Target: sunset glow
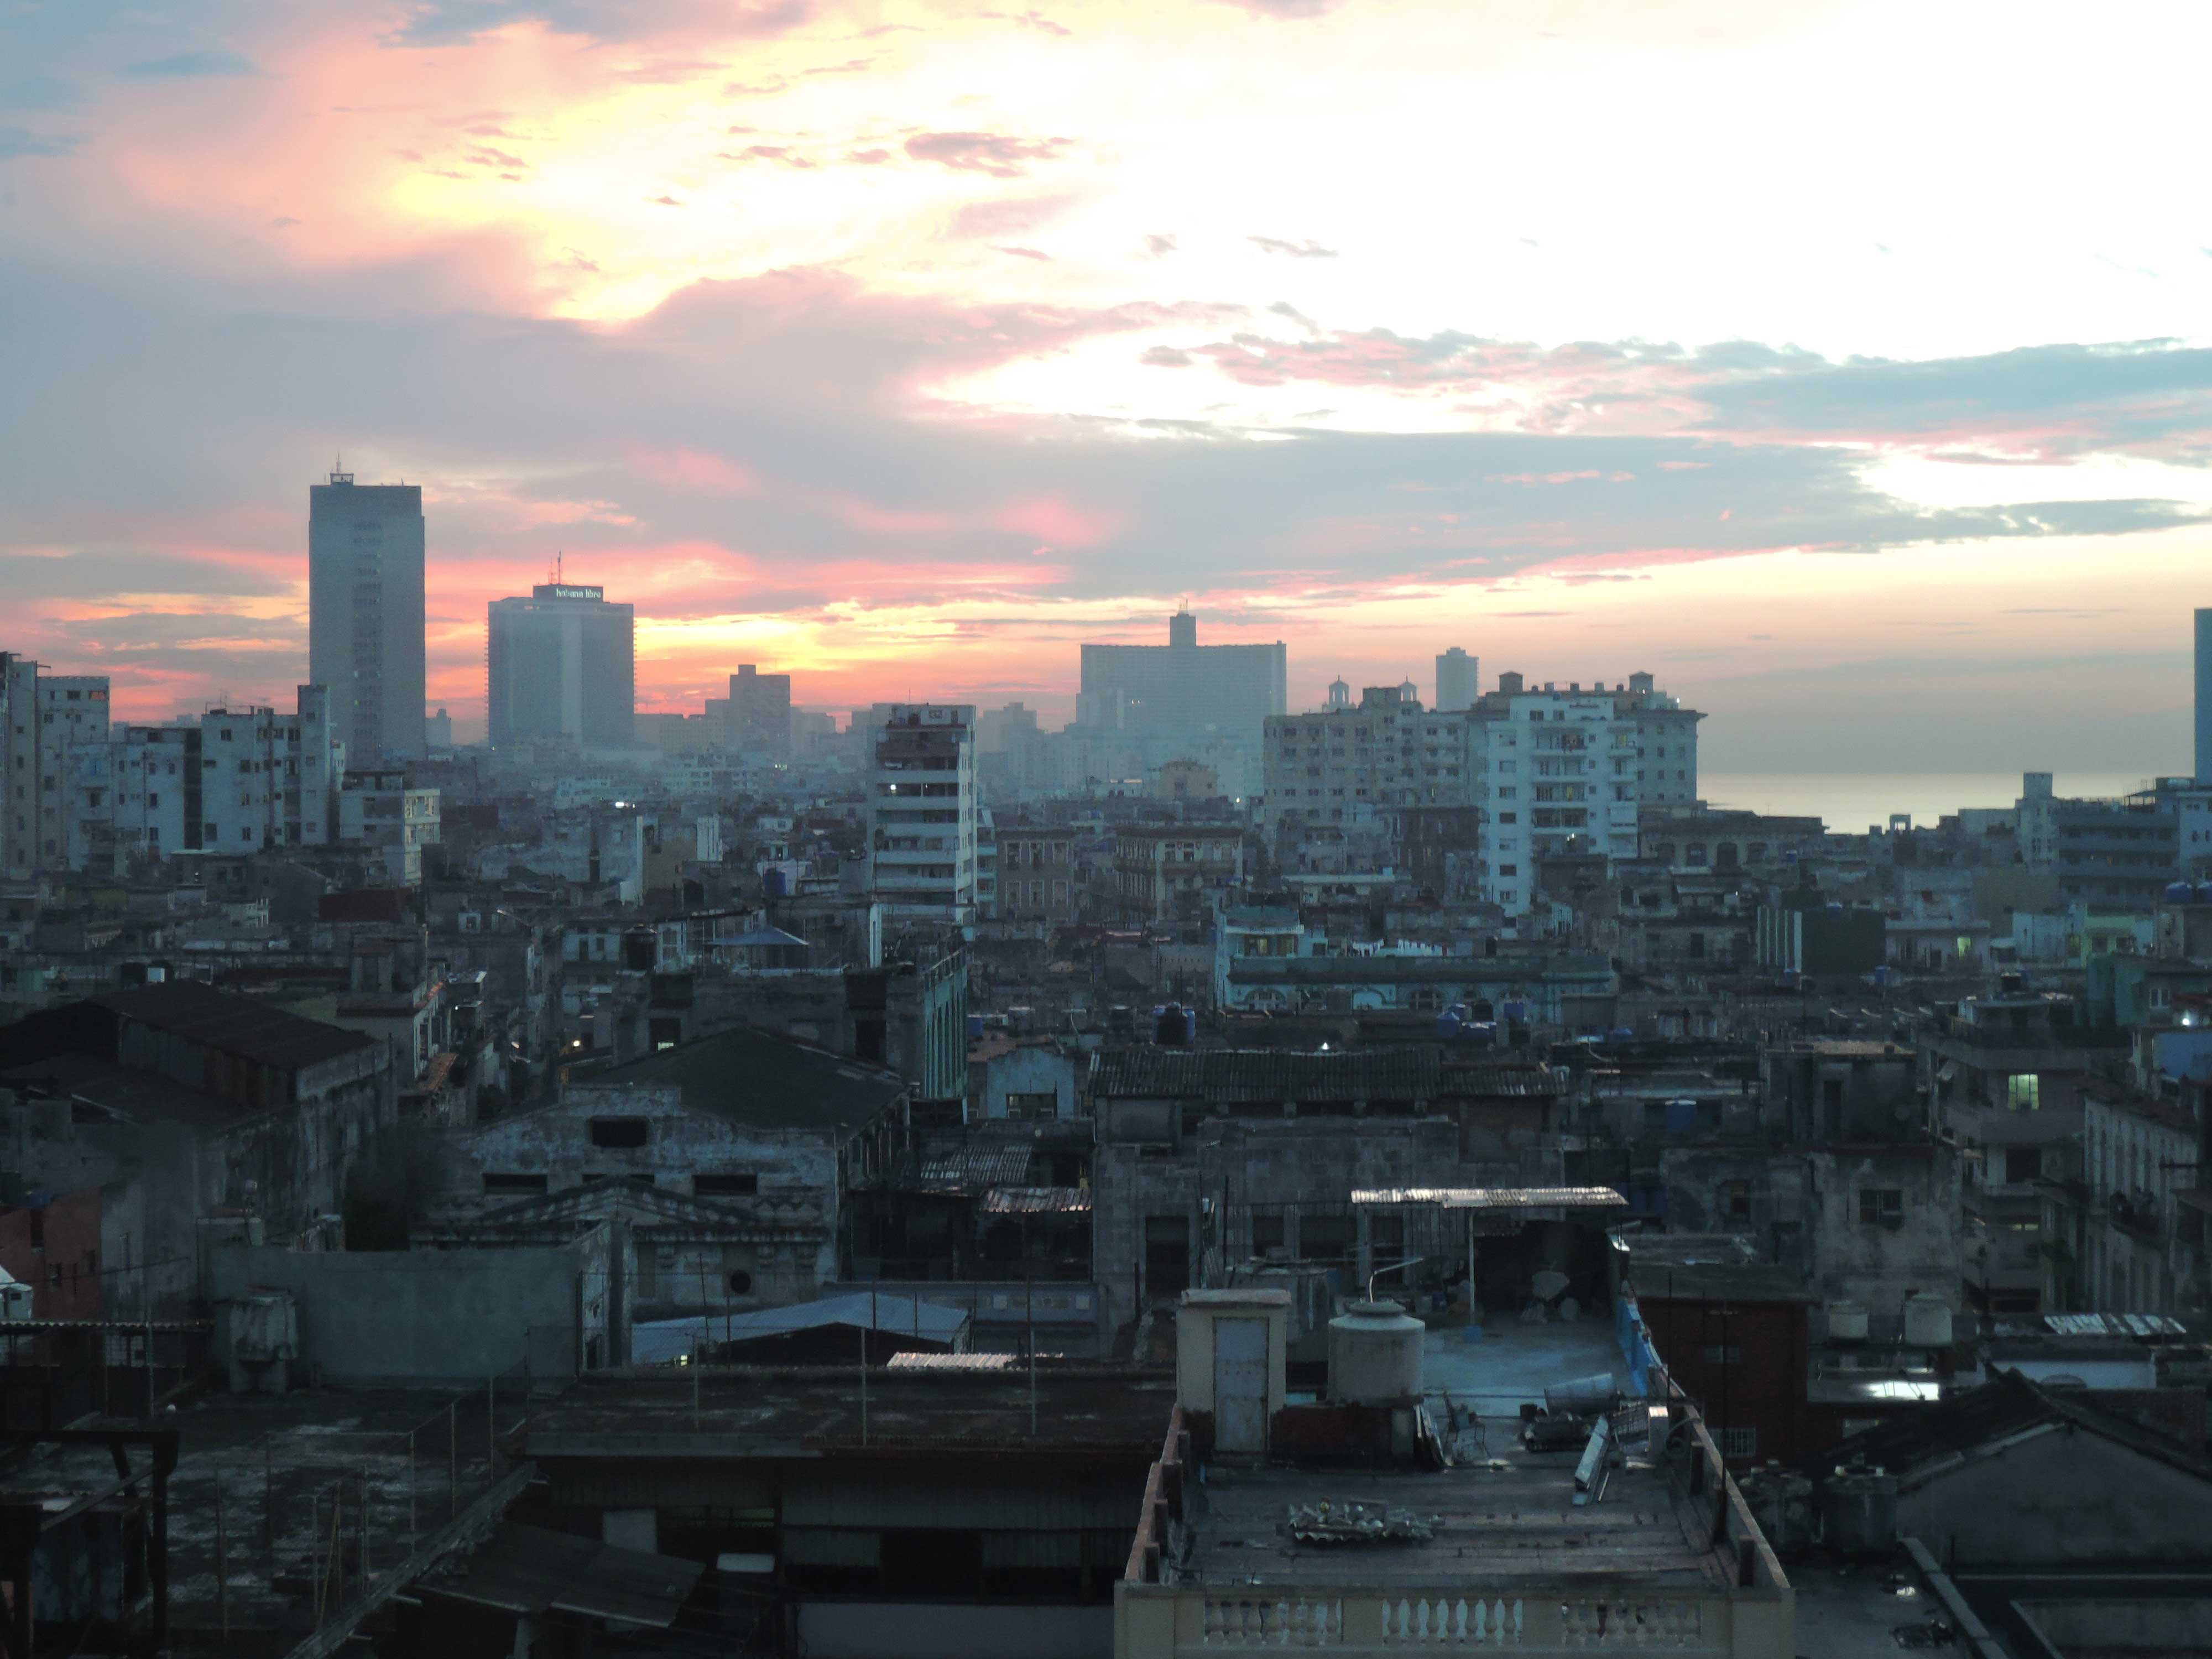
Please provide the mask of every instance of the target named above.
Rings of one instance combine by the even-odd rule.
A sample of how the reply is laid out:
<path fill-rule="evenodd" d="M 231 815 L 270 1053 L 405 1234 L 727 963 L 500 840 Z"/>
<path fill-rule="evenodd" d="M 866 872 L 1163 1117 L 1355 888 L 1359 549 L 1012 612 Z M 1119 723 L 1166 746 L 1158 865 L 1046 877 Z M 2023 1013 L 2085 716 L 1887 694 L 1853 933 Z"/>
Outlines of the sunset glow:
<path fill-rule="evenodd" d="M 482 731 L 484 603 L 564 569 L 637 606 L 640 706 L 695 709 L 743 659 L 792 672 L 799 702 L 836 709 L 907 694 L 1071 711 L 1080 640 L 1162 638 L 1164 613 L 1188 602 L 1210 640 L 1286 640 L 1294 707 L 1333 679 L 1395 683 L 1452 643 L 1540 682 L 1651 672 L 1702 709 L 1713 768 L 1908 771 L 1971 742 L 1978 768 L 2182 766 L 2190 605 L 2200 603 L 2212 492 L 2212 212 L 2196 179 L 2205 9 L 2130 8 L 2083 40 L 2063 8 L 1278 0 L 990 9 L 808 0 L 433 0 L 374 6 L 210 3 L 172 9 L 31 3 L 0 20 L 0 363 L 15 384 L 0 459 L 1 644 L 114 680 L 118 714 L 152 720 L 220 696 L 284 700 L 306 672 L 306 490 L 338 456 L 364 482 L 421 482 L 428 526 L 430 700 Z"/>

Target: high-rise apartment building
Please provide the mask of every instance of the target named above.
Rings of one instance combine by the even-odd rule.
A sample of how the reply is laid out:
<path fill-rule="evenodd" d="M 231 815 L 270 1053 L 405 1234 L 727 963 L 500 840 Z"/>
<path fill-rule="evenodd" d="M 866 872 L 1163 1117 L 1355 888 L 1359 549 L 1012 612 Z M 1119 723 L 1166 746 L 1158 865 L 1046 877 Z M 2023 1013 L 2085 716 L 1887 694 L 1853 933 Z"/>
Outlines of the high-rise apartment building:
<path fill-rule="evenodd" d="M 1457 713 L 1472 708 L 1480 695 L 1479 659 L 1466 653 L 1462 647 L 1454 647 L 1435 657 L 1435 688 L 1434 708 L 1437 713 Z"/>
<path fill-rule="evenodd" d="M 1485 808 L 1483 895 L 1516 916 L 1529 910 L 1536 887 L 1536 861 L 1547 854 L 1585 851 L 1619 860 L 1637 856 L 1639 813 L 1647 809 L 1685 807 L 1697 799 L 1697 725 L 1705 716 L 1656 690 L 1651 675 L 1639 672 L 1618 686 L 1527 687 L 1521 674 L 1510 673 L 1467 714 L 1478 803 Z"/>
<path fill-rule="evenodd" d="M 70 868 L 74 778 L 79 754 L 104 745 L 109 731 L 109 681 L 106 676 L 55 676 L 44 672 L 41 665 L 18 653 L 0 653 L 0 878 L 23 878 L 38 871 Z"/>
<path fill-rule="evenodd" d="M 606 601 L 603 586 L 558 583 L 536 585 L 531 595 L 493 600 L 488 606 L 488 716 L 489 741 L 495 749 L 535 740 L 566 739 L 585 749 L 628 749 L 635 743 L 635 607 Z"/>
<path fill-rule="evenodd" d="M 418 757 L 423 750 L 426 697 L 424 580 L 425 532 L 419 486 L 356 484 L 352 473 L 332 471 L 327 483 L 310 489 L 310 681 L 328 689 L 337 733 L 356 763 L 368 764 L 384 757 Z"/>
<path fill-rule="evenodd" d="M 1366 687 L 1356 706 L 1346 698 L 1318 711 L 1271 717 L 1266 723 L 1265 823 L 1279 850 L 1302 835 L 1316 831 L 1332 834 L 1374 821 L 1376 813 L 1398 806 L 1467 804 L 1470 789 L 1465 716 L 1441 716 L 1425 709 L 1401 687 Z"/>
<path fill-rule="evenodd" d="M 878 704 L 870 718 L 867 821 L 872 887 L 887 918 L 965 924 L 973 918 L 977 900 L 978 782 L 975 737 L 976 711 L 971 705 Z"/>
<path fill-rule="evenodd" d="M 81 743 L 72 753 L 67 864 L 73 869 L 121 873 L 134 861 L 196 852 L 240 853 L 277 848 L 326 846 L 333 837 L 344 752 L 336 738 L 325 687 L 299 686 L 295 713 L 283 714 L 271 708 L 218 708 L 163 726 L 115 726 L 101 743 Z"/>

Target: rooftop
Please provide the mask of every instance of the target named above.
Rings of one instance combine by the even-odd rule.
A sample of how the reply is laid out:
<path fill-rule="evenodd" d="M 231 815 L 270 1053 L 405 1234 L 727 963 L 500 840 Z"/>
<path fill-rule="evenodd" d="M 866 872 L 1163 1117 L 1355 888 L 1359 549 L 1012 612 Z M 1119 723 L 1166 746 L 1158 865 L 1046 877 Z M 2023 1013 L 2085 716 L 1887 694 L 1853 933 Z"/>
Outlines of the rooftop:
<path fill-rule="evenodd" d="M 195 1128 L 213 1128 L 277 1109 L 272 1106 L 250 1107 L 196 1091 L 155 1073 L 129 1067 L 93 1054 L 63 1053 L 0 1071 L 0 1087 L 39 1091 L 106 1109 L 125 1122 L 169 1122 Z"/>
<path fill-rule="evenodd" d="M 291 1012 L 250 996 L 227 992 L 195 981 L 172 981 L 112 993 L 91 1000 L 132 1022 L 272 1067 L 294 1069 L 312 1066 L 377 1044 L 373 1037 Z"/>
<path fill-rule="evenodd" d="M 562 1400 L 538 1411 L 528 1428 L 528 1454 L 539 1462 L 586 1457 L 743 1460 L 818 1455 L 831 1451 L 921 1452 L 961 1449 L 1006 1455 L 1091 1454 L 1152 1459 L 1176 1396 L 1172 1378 L 1157 1371 L 1057 1364 L 1029 1372 L 907 1368 L 868 1370 L 865 1408 L 857 1367 L 705 1369 L 696 1373 L 588 1373 Z M 1033 1397 L 1038 1432 L 1030 1433 Z"/>
<path fill-rule="evenodd" d="M 1436 1472 L 1210 1466 L 1205 1483 L 1187 1486 L 1184 1519 L 1189 1547 L 1176 1576 L 1179 1584 L 1339 1585 L 1354 1574 L 1364 1583 L 1407 1589 L 1461 1589 L 1469 1581 L 1471 1554 L 1481 1556 L 1480 1581 L 1490 1593 L 1580 1578 L 1596 1587 L 1627 1576 L 1644 1587 L 1721 1588 L 1729 1581 L 1715 1553 L 1679 1512 L 1664 1472 L 1650 1459 L 1633 1455 L 1613 1475 L 1600 1504 L 1575 1504 L 1577 1449 L 1534 1454 L 1522 1449 L 1509 1419 L 1489 1423 L 1488 1461 Z M 1303 1543 L 1293 1538 L 1284 1517 L 1293 1510 L 1324 1502 L 1402 1508 L 1427 1523 L 1428 1536 L 1367 1547 L 1351 1562 L 1343 1546 Z"/>
<path fill-rule="evenodd" d="M 1275 1104 L 1283 1102 L 1434 1100 L 1439 1095 L 1440 1062 L 1436 1049 L 1408 1047 L 1324 1053 L 1263 1049 L 1208 1050 L 1139 1046 L 1101 1052 L 1091 1089 L 1098 1098 L 1202 1099 L 1214 1105 Z"/>
<path fill-rule="evenodd" d="M 683 1042 L 639 1060 L 574 1073 L 571 1087 L 608 1091 L 642 1085 L 677 1086 L 687 1109 L 711 1113 L 760 1129 L 858 1127 L 895 1103 L 910 1086 L 896 1074 L 767 1030 L 740 1027 Z"/>

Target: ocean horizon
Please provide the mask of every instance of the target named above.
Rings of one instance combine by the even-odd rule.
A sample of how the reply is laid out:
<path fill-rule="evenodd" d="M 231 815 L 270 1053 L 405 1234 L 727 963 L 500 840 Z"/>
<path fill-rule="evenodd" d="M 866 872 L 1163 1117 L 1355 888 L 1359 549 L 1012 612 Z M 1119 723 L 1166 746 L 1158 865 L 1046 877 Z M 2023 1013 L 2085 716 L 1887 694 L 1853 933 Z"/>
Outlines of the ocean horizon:
<path fill-rule="evenodd" d="M 1886 827 L 1891 813 L 1909 812 L 1916 827 L 1933 827 L 1941 817 L 1965 808 L 2010 808 L 2020 796 L 2021 774 L 1969 772 L 1849 774 L 1700 772 L 1699 793 L 1712 806 L 1751 810 L 1774 815 L 1820 816 L 1832 833 L 1861 834 L 1870 826 Z M 2054 793 L 2063 797 L 2104 798 L 2148 787 L 2153 773 L 2061 772 L 2054 775 Z"/>

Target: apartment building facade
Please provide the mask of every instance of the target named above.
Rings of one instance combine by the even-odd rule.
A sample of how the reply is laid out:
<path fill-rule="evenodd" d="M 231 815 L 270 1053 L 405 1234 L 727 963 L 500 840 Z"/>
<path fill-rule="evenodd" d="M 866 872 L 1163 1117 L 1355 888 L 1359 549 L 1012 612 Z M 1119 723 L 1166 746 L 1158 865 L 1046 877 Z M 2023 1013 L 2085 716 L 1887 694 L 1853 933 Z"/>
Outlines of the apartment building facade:
<path fill-rule="evenodd" d="M 962 926 L 973 919 L 977 902 L 979 805 L 975 736 L 976 712 L 973 705 L 878 704 L 871 717 L 866 817 L 873 890 L 888 921 L 936 921 Z"/>
<path fill-rule="evenodd" d="M 70 786 L 78 752 L 106 743 L 110 722 L 110 686 L 106 676 L 56 676 L 45 672 L 41 665 L 19 653 L 0 652 L 0 777 L 4 782 L 4 810 L 0 811 L 0 878 L 21 880 L 41 870 L 70 868 L 73 795 Z"/>

